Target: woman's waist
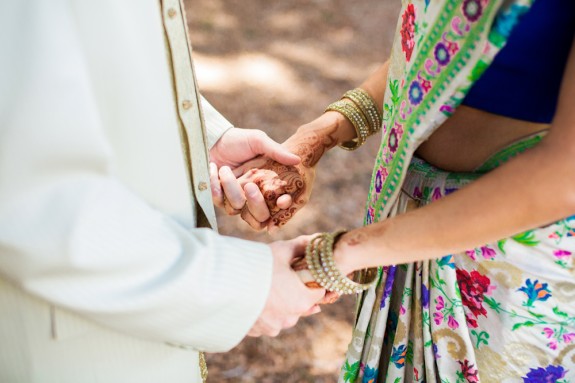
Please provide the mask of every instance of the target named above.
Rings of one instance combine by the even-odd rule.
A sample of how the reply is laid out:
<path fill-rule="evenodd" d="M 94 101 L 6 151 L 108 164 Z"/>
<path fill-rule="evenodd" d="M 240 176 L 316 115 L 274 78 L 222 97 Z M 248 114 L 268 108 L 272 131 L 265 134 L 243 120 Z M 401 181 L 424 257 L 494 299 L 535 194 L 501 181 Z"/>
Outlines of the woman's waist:
<path fill-rule="evenodd" d="M 491 157 L 511 144 L 541 131 L 548 129 L 548 125 L 519 120 L 497 115 L 465 106 L 460 106 L 451 118 L 450 118 L 433 133 L 426 142 L 422 143 L 416 152 L 417 156 L 438 168 L 453 172 L 473 172 Z"/>
<path fill-rule="evenodd" d="M 543 130 L 520 138 L 502 147 L 470 171 L 449 171 L 438 167 L 417 155 L 414 156 L 409 166 L 405 181 L 402 186 L 403 191 L 415 199 L 422 201 L 430 202 L 454 191 L 475 180 L 484 174 L 492 170 L 516 156 L 531 148 L 535 147 L 543 138 L 546 134 L 548 130 Z"/>

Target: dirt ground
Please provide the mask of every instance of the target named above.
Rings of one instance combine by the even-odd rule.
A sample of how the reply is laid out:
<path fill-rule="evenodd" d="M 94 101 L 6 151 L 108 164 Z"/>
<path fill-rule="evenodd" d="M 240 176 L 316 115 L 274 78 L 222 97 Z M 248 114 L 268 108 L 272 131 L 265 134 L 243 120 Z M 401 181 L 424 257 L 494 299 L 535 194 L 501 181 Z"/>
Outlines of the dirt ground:
<path fill-rule="evenodd" d="M 200 87 L 207 99 L 238 127 L 262 129 L 281 143 L 300 125 L 317 117 L 329 103 L 339 98 L 343 92 L 356 86 L 388 57 L 400 1 L 290 0 L 277 1 L 259 0 L 186 0 L 188 19 Z M 229 353 L 208 355 L 210 382 L 275 383 L 335 382 L 351 335 L 355 298 L 349 297 L 331 306 L 325 307 L 322 313 L 301 320 L 295 328 L 286 331 L 276 338 L 246 339 Z M 318 164 L 314 192 L 309 203 L 283 230 L 272 236 L 251 231 L 248 226 L 237 218 L 219 214 L 220 230 L 223 234 L 266 242 L 310 233 L 361 226 L 373 161 L 379 144 L 377 137 L 355 152 L 333 149 Z"/>

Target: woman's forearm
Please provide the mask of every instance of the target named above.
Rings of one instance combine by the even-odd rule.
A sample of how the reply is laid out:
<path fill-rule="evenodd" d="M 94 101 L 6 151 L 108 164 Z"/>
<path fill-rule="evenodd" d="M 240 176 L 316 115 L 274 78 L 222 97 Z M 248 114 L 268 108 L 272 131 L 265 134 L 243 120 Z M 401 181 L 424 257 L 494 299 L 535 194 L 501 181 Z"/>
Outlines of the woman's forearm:
<path fill-rule="evenodd" d="M 362 268 L 427 260 L 470 249 L 534 228 L 547 224 L 575 213 L 575 168 L 571 162 L 575 152 L 570 145 L 554 144 L 558 137 L 547 137 L 536 147 L 449 196 L 421 208 L 369 226 L 351 231 L 342 237 L 336 247 L 334 257 L 339 268 L 345 273 Z"/>

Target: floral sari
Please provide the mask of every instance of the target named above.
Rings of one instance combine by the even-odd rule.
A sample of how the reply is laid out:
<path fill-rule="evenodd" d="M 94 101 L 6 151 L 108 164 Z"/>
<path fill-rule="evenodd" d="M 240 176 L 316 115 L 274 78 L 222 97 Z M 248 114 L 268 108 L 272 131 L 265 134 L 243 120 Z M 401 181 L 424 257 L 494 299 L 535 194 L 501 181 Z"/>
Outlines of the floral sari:
<path fill-rule="evenodd" d="M 358 301 L 358 314 L 351 343 L 339 379 L 339 383 L 412 382 L 562 382 L 575 381 L 575 306 L 571 303 L 575 297 L 575 272 L 573 257 L 575 250 L 575 216 L 555 223 L 458 254 L 449 254 L 439 259 L 383 268 L 378 285 L 365 292 Z M 496 154 L 473 173 L 452 173 L 441 171 L 412 156 L 418 146 L 453 113 L 472 85 L 489 65 L 495 55 L 505 44 L 510 32 L 530 6 L 532 1 L 446 0 L 404 0 L 394 42 L 385 98 L 382 145 L 376 161 L 367 205 L 366 224 L 370 224 L 431 202 L 453 192 L 539 142 L 543 134 L 537 134 L 518 141 Z"/>

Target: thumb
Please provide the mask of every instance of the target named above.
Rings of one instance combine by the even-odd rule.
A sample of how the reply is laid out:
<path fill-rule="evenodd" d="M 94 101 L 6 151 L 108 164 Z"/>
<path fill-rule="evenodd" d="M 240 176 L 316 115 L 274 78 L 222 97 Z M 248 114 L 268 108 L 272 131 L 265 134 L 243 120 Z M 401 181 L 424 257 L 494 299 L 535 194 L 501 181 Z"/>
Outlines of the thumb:
<path fill-rule="evenodd" d="M 255 149 L 257 153 L 268 157 L 284 165 L 295 165 L 299 164 L 301 160 L 299 156 L 289 151 L 289 150 L 266 135 L 259 140 Z"/>

